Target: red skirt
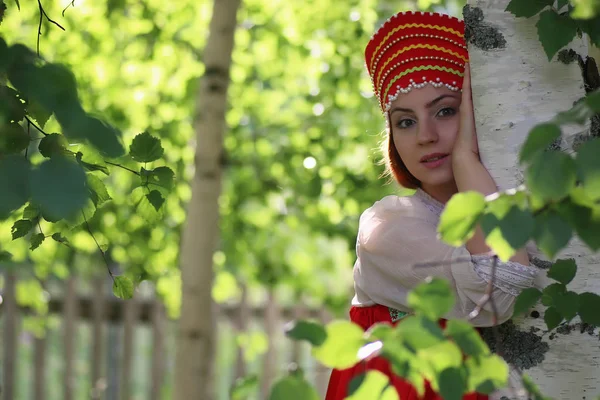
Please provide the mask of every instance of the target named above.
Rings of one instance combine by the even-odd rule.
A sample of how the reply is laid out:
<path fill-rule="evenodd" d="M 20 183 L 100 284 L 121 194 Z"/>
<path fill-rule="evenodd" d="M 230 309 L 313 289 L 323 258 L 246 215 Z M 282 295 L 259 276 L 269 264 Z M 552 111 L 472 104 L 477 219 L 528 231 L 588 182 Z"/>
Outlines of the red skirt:
<path fill-rule="evenodd" d="M 426 382 L 425 392 L 422 398 L 419 397 L 415 388 L 408 382 L 392 373 L 390 363 L 382 357 L 375 357 L 364 363 L 360 363 L 350 368 L 342 370 L 333 369 L 330 379 L 325 400 L 344 400 L 347 396 L 347 389 L 350 382 L 355 376 L 365 373 L 368 370 L 377 370 L 389 377 L 391 383 L 397 390 L 400 400 L 443 400 L 442 397 L 435 393 L 428 382 Z M 375 305 L 368 307 L 352 307 L 350 310 L 350 317 L 351 321 L 362 327 L 365 331 L 376 323 L 386 322 L 394 325 L 400 321 L 392 322 L 389 308 L 381 305 Z M 487 400 L 489 396 L 475 393 L 464 395 L 463 400 Z M 445 326 L 445 320 L 441 320 L 441 325 Z"/>

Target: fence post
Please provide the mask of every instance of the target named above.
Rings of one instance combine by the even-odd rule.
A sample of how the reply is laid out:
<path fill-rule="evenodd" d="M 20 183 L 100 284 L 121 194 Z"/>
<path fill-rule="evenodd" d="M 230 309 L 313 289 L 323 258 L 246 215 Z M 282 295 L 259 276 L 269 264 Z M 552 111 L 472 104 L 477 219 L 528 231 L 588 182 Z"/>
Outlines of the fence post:
<path fill-rule="evenodd" d="M 124 302 L 123 345 L 122 371 L 121 374 L 121 400 L 130 400 L 131 392 L 132 371 L 134 355 L 134 340 L 136 329 L 136 325 L 138 317 L 138 302 L 137 298 L 138 292 L 133 298 Z"/>
<path fill-rule="evenodd" d="M 153 346 L 151 376 L 151 389 L 150 400 L 160 400 L 162 388 L 164 381 L 164 375 L 166 359 L 165 343 L 166 317 L 164 306 L 159 298 L 157 294 L 155 294 L 152 317 Z"/>
<path fill-rule="evenodd" d="M 105 283 L 105 276 L 93 278 L 92 283 L 93 288 L 92 293 L 92 316 L 93 320 L 92 325 L 92 347 L 91 370 L 91 399 L 96 400 L 101 399 L 103 393 L 106 389 L 106 379 L 103 375 L 102 370 L 103 360 L 104 328 L 104 302 L 106 293 L 104 289 Z"/>
<path fill-rule="evenodd" d="M 262 398 L 266 399 L 269 395 L 269 391 L 277 372 L 278 360 L 276 347 L 279 317 L 279 309 L 275 297 L 274 288 L 270 288 L 268 294 L 267 302 L 264 308 L 265 312 L 264 319 L 265 330 L 268 340 L 268 350 L 264 356 L 263 371 L 261 386 Z"/>
<path fill-rule="evenodd" d="M 66 282 L 65 298 L 64 302 L 63 319 L 63 329 L 65 366 L 64 373 L 64 400 L 74 400 L 75 377 L 74 370 L 74 363 L 76 344 L 76 323 L 78 318 L 77 301 L 77 287 L 76 289 L 77 280 L 72 272 Z"/>
<path fill-rule="evenodd" d="M 4 361 L 3 380 L 0 392 L 4 400 L 11 400 L 16 398 L 16 371 L 17 349 L 18 319 L 16 299 L 15 295 L 16 279 L 14 272 L 6 272 L 5 278 L 3 298 L 4 338 L 3 337 L 4 344 L 3 349 Z"/>

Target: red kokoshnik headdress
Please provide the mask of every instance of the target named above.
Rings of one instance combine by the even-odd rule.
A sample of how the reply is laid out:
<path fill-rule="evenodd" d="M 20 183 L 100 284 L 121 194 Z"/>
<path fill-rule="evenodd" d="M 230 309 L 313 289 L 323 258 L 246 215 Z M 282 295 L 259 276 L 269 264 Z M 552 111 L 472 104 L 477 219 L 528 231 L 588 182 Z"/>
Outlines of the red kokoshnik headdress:
<path fill-rule="evenodd" d="M 373 86 L 374 92 L 384 113 L 389 111 L 391 103 L 402 93 L 408 93 L 414 88 L 420 88 L 428 84 L 438 87 L 445 86 L 451 90 L 458 91 L 462 89 L 465 64 L 468 60 L 467 46 L 464 37 L 464 21 L 448 15 L 428 12 L 415 12 L 409 11 L 399 13 L 391 17 L 376 31 L 367 45 L 365 52 L 365 61 Z"/>

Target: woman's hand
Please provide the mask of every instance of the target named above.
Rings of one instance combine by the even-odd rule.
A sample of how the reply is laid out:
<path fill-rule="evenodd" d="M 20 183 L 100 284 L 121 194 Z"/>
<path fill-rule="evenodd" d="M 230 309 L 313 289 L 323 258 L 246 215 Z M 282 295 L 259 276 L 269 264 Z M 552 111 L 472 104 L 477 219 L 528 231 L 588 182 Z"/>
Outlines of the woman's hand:
<path fill-rule="evenodd" d="M 467 62 L 465 65 L 464 78 L 462 89 L 462 96 L 460 108 L 460 125 L 458 134 L 454 146 L 452 154 L 454 160 L 462 160 L 465 158 L 473 158 L 473 154 L 478 161 L 479 159 L 479 153 L 476 130 L 473 106 L 472 97 L 470 73 L 470 66 Z"/>

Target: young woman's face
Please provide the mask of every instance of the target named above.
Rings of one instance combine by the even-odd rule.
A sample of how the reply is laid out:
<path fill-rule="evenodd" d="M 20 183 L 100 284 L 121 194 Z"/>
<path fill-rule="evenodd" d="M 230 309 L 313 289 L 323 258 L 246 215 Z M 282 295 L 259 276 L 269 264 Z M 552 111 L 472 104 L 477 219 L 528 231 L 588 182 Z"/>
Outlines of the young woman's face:
<path fill-rule="evenodd" d="M 436 88 L 430 85 L 402 94 L 392 103 L 389 114 L 394 143 L 400 157 L 411 174 L 421 182 L 423 187 L 431 187 L 449 184 L 454 182 L 451 161 L 452 149 L 459 130 L 459 109 L 461 101 L 461 93 L 452 91 L 444 87 Z"/>

